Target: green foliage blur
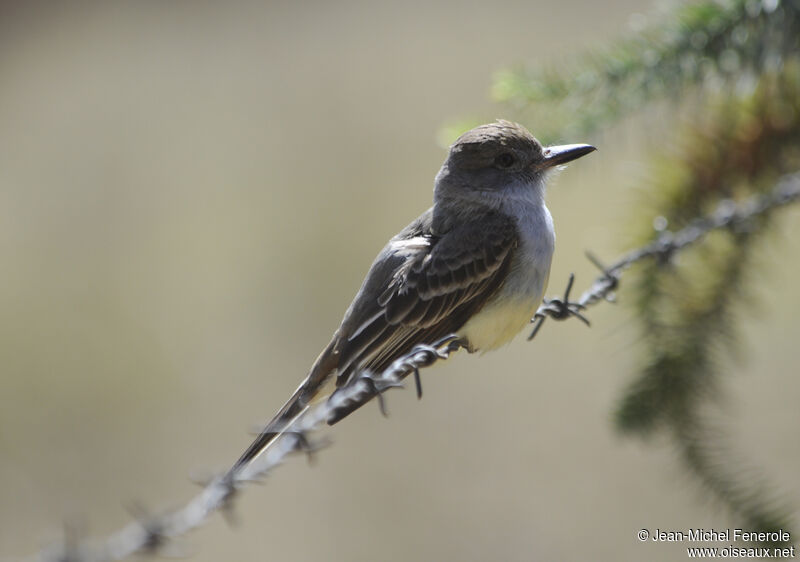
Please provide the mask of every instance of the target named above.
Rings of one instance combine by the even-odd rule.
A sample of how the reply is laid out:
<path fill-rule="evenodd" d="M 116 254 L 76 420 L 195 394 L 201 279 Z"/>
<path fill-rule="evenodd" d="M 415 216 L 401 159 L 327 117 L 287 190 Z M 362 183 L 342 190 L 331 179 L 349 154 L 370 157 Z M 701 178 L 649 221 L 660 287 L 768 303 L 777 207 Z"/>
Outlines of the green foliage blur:
<path fill-rule="evenodd" d="M 679 146 L 676 150 L 662 149 L 651 164 L 651 190 L 630 219 L 640 233 L 629 240 L 631 248 L 651 241 L 665 229 L 677 230 L 727 200 L 737 200 L 769 190 L 782 175 L 800 170 L 800 0 L 737 0 L 687 3 L 671 13 L 637 21 L 637 35 L 558 68 L 502 71 L 492 87 L 495 99 L 516 109 L 524 118 L 541 124 L 544 139 L 574 138 L 601 133 L 610 126 L 634 119 L 646 108 L 660 107 L 663 119 L 656 124 L 656 146 Z M 740 524 L 763 531 L 790 528 L 789 511 L 762 477 L 743 476 L 753 468 L 749 461 L 737 458 L 726 445 L 725 430 L 708 414 L 723 392 L 726 379 L 725 361 L 742 353 L 738 337 L 740 302 L 750 300 L 750 289 L 758 278 L 759 254 L 779 213 L 771 213 L 742 229 L 713 232 L 702 244 L 669 259 L 647 263 L 635 270 L 632 298 L 623 299 L 634 311 L 642 333 L 639 350 L 639 371 L 620 396 L 614 420 L 620 432 L 650 440 L 666 435 L 683 463 L 717 499 L 722 500 Z M 637 124 L 651 125 L 652 117 L 640 116 Z"/>

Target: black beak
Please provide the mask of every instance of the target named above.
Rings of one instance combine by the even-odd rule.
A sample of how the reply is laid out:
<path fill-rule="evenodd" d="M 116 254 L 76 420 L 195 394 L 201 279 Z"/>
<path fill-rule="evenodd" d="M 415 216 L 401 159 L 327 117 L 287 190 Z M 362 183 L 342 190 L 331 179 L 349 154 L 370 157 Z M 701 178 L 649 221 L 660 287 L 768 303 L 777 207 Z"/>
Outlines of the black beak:
<path fill-rule="evenodd" d="M 543 152 L 544 160 L 540 167 L 547 168 L 559 165 L 565 164 L 583 156 L 596 150 L 596 147 L 586 144 L 572 144 L 568 145 L 561 145 L 546 147 Z"/>

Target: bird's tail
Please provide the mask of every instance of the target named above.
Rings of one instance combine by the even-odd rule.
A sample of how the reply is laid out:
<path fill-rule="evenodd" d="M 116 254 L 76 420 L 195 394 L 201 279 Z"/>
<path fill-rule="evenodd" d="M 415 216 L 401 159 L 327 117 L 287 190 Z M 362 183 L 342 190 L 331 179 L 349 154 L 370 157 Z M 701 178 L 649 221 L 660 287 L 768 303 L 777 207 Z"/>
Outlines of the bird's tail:
<path fill-rule="evenodd" d="M 234 473 L 258 456 L 281 434 L 294 419 L 304 411 L 315 398 L 321 398 L 322 391 L 334 374 L 338 360 L 338 356 L 334 351 L 336 338 L 334 337 L 330 344 L 325 348 L 315 362 L 306 378 L 289 399 L 273 417 L 253 442 L 240 457 L 229 471 L 229 475 Z"/>

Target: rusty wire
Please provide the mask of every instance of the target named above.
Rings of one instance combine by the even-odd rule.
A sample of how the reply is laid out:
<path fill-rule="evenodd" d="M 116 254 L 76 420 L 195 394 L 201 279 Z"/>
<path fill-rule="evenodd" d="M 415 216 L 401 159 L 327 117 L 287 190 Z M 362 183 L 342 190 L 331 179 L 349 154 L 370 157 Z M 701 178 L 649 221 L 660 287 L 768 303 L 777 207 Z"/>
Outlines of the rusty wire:
<path fill-rule="evenodd" d="M 430 345 L 419 345 L 381 373 L 362 372 L 332 394 L 328 400 L 310 408 L 286 426 L 280 436 L 260 455 L 244 466 L 205 482 L 200 492 L 180 508 L 166 513 L 152 514 L 139 507 L 133 515 L 133 521 L 115 533 L 103 539 L 89 541 L 67 532 L 63 541 L 40 552 L 34 559 L 50 562 L 103 562 L 123 559 L 138 554 L 162 554 L 173 540 L 204 524 L 214 512 L 230 514 L 236 498 L 249 483 L 259 482 L 293 453 L 313 454 L 325 442 L 311 437 L 322 426 L 339 419 L 377 396 L 384 412 L 383 393 L 388 389 L 401 387 L 404 377 L 414 374 L 418 397 L 422 395 L 419 370 L 445 359 L 463 346 L 457 337 L 452 334 Z M 645 259 L 667 260 L 682 249 L 699 241 L 710 231 L 723 228 L 744 229 L 757 216 L 800 199 L 800 172 L 783 177 L 769 193 L 748 199 L 738 204 L 732 200 L 724 199 L 710 215 L 697 219 L 679 231 L 660 230 L 654 242 L 629 252 L 608 266 L 604 266 L 591 253 L 586 256 L 603 271 L 576 302 L 569 299 L 575 276 L 570 276 L 563 298 L 546 298 L 532 320 L 534 327 L 529 339 L 536 335 L 547 318 L 558 320 L 576 317 L 588 325 L 589 321 L 583 313 L 588 307 L 602 301 L 613 301 L 623 273 L 633 264 Z"/>

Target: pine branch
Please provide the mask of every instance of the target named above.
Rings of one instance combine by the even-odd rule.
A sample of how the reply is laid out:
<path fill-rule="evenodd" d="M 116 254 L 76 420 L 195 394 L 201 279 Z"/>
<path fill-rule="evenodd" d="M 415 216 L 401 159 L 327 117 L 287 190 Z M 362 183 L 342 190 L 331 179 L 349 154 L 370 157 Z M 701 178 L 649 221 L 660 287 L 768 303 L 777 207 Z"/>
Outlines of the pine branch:
<path fill-rule="evenodd" d="M 686 102 L 689 89 L 701 86 L 720 91 L 747 90 L 764 73 L 775 72 L 800 52 L 800 0 L 788 0 L 781 2 L 743 0 L 707 1 L 680 4 L 669 17 L 659 17 L 655 23 L 644 23 L 641 30 L 605 49 L 572 62 L 559 62 L 558 68 L 532 70 L 518 69 L 501 71 L 495 79 L 492 92 L 495 100 L 508 104 L 520 111 L 532 111 L 540 128 L 539 133 L 544 139 L 577 137 L 615 122 L 656 100 L 673 99 Z"/>

